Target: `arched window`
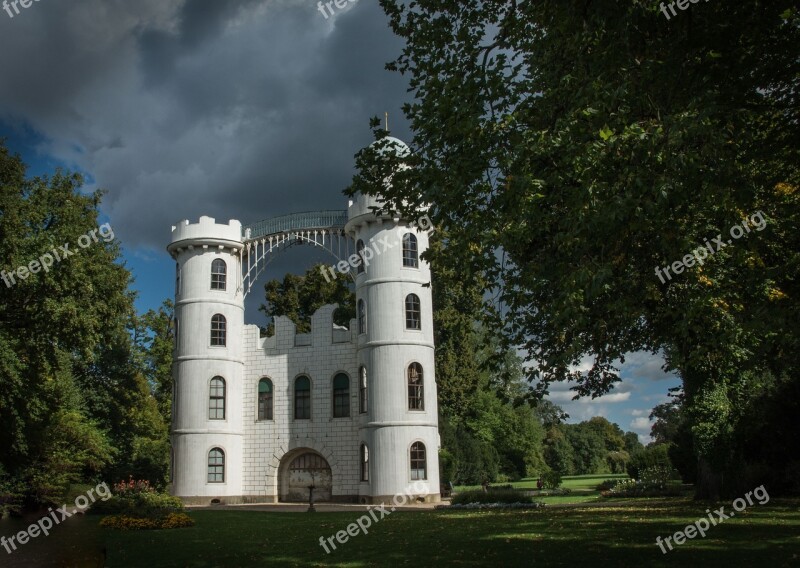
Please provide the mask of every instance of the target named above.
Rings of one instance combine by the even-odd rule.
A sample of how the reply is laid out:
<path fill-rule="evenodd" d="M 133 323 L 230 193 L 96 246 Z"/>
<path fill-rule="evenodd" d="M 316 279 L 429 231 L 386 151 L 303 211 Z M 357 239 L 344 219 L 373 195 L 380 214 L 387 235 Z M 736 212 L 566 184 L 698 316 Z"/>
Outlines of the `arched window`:
<path fill-rule="evenodd" d="M 311 380 L 306 376 L 299 376 L 295 381 L 295 419 L 310 419 L 311 415 Z"/>
<path fill-rule="evenodd" d="M 425 445 L 421 442 L 416 442 L 411 445 L 410 453 L 411 480 L 427 480 L 426 452 Z"/>
<path fill-rule="evenodd" d="M 405 300 L 406 329 L 421 330 L 421 313 L 419 297 L 415 294 L 409 294 Z"/>
<path fill-rule="evenodd" d="M 359 274 L 364 273 L 365 269 L 364 261 L 364 257 L 363 253 L 365 246 L 363 241 L 359 239 L 356 245 L 356 251 L 360 260 L 360 261 L 357 267 L 357 273 Z"/>
<path fill-rule="evenodd" d="M 365 367 L 361 366 L 359 370 L 359 413 L 367 413 L 368 398 L 367 381 L 367 372 Z"/>
<path fill-rule="evenodd" d="M 369 451 L 366 445 L 362 443 L 360 447 L 361 481 L 369 481 Z"/>
<path fill-rule="evenodd" d="M 418 268 L 418 244 L 417 237 L 411 233 L 405 233 L 402 239 L 403 255 L 403 267 Z"/>
<path fill-rule="evenodd" d="M 207 479 L 208 483 L 224 483 L 225 479 L 225 454 L 223 450 L 219 448 L 214 448 L 209 451 L 208 458 L 208 472 Z"/>
<path fill-rule="evenodd" d="M 349 377 L 343 373 L 339 373 L 334 377 L 333 384 L 333 417 L 350 417 L 349 391 Z"/>
<path fill-rule="evenodd" d="M 181 289 L 181 268 L 179 263 L 176 263 L 176 274 L 175 293 L 176 297 L 180 295 Z"/>
<path fill-rule="evenodd" d="M 408 368 L 408 406 L 409 410 L 424 410 L 424 394 L 423 371 L 422 366 L 418 363 L 412 363 Z"/>
<path fill-rule="evenodd" d="M 220 314 L 216 314 L 212 317 L 211 324 L 211 346 L 226 346 L 226 318 Z"/>
<path fill-rule="evenodd" d="M 227 264 L 221 259 L 216 259 L 212 262 L 211 277 L 211 290 L 226 290 L 226 284 Z"/>
<path fill-rule="evenodd" d="M 365 303 L 363 299 L 358 301 L 357 317 L 358 319 L 358 326 L 359 334 L 366 334 L 366 308 Z"/>
<path fill-rule="evenodd" d="M 226 398 L 226 385 L 225 381 L 222 377 L 216 376 L 210 381 L 209 410 L 209 420 L 225 420 Z"/>
<path fill-rule="evenodd" d="M 259 381 L 258 390 L 258 420 L 273 420 L 273 386 L 271 380 L 267 378 L 263 378 Z"/>

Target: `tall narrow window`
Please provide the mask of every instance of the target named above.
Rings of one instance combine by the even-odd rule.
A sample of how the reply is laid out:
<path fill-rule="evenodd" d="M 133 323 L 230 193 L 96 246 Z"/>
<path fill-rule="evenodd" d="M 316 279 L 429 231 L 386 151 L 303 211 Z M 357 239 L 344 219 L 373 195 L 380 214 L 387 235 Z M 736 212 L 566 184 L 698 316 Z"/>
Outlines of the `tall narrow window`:
<path fill-rule="evenodd" d="M 361 481 L 369 481 L 369 451 L 366 444 L 361 444 L 360 448 L 361 468 Z"/>
<path fill-rule="evenodd" d="M 418 244 L 417 237 L 411 233 L 407 233 L 402 237 L 403 255 L 403 267 L 418 268 Z"/>
<path fill-rule="evenodd" d="M 425 445 L 421 442 L 415 442 L 410 449 L 411 480 L 427 480 L 426 450 Z"/>
<path fill-rule="evenodd" d="M 358 301 L 358 308 L 357 313 L 359 334 L 366 334 L 366 308 L 365 303 L 363 299 Z"/>
<path fill-rule="evenodd" d="M 295 381 L 295 419 L 310 419 L 311 415 L 311 384 L 310 379 L 306 376 L 299 376 Z"/>
<path fill-rule="evenodd" d="M 211 324 L 211 346 L 226 346 L 226 318 L 220 314 L 216 314 L 212 317 Z"/>
<path fill-rule="evenodd" d="M 367 378 L 367 372 L 365 367 L 361 366 L 359 370 L 359 413 L 367 413 L 368 401 Z"/>
<path fill-rule="evenodd" d="M 209 412 L 209 420 L 225 420 L 226 395 L 226 385 L 225 381 L 222 377 L 216 376 L 210 381 Z"/>
<path fill-rule="evenodd" d="M 357 273 L 359 274 L 364 273 L 365 269 L 364 260 L 364 253 L 363 253 L 365 246 L 362 240 L 358 239 L 356 246 L 356 251 L 359 257 L 360 261 L 357 268 Z"/>
<path fill-rule="evenodd" d="M 267 420 L 273 420 L 273 386 L 271 380 L 267 378 L 264 378 L 259 381 L 258 390 L 258 420 L 262 421 Z"/>
<path fill-rule="evenodd" d="M 225 262 L 221 259 L 216 259 L 212 262 L 211 279 L 211 290 L 226 290 L 226 281 L 227 267 Z"/>
<path fill-rule="evenodd" d="M 225 455 L 223 450 L 219 448 L 213 448 L 208 455 L 208 474 L 207 479 L 208 483 L 224 483 L 225 479 Z"/>
<path fill-rule="evenodd" d="M 409 294 L 405 300 L 406 329 L 421 330 L 421 313 L 419 297 L 415 294 Z"/>
<path fill-rule="evenodd" d="M 408 368 L 408 406 L 409 410 L 424 410 L 424 394 L 423 371 L 422 366 L 418 363 L 412 363 Z"/>
<path fill-rule="evenodd" d="M 181 267 L 179 263 L 176 263 L 176 272 L 175 293 L 176 297 L 180 295 L 181 289 Z"/>
<path fill-rule="evenodd" d="M 349 390 L 349 378 L 346 374 L 340 373 L 334 377 L 333 384 L 333 406 L 334 410 L 333 414 L 334 418 L 341 417 L 350 417 Z"/>

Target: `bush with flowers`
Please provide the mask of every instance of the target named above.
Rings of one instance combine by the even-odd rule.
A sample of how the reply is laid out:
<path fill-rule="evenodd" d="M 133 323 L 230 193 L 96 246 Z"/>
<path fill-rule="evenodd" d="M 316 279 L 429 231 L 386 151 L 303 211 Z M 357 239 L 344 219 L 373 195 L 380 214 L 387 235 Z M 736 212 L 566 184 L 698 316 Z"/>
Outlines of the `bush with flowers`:
<path fill-rule="evenodd" d="M 170 529 L 194 526 L 194 522 L 189 516 L 184 513 L 170 513 L 165 516 L 160 518 L 149 518 L 133 517 L 125 515 L 115 515 L 104 517 L 100 523 L 100 527 L 110 528 L 118 530 L 139 530 Z"/>
<path fill-rule="evenodd" d="M 96 502 L 91 512 L 114 516 L 104 518 L 101 522 L 101 526 L 126 530 L 174 528 L 194 525 L 193 521 L 183 512 L 183 504 L 179 498 L 159 492 L 146 481 L 142 480 L 131 479 L 113 485 L 111 500 Z"/>

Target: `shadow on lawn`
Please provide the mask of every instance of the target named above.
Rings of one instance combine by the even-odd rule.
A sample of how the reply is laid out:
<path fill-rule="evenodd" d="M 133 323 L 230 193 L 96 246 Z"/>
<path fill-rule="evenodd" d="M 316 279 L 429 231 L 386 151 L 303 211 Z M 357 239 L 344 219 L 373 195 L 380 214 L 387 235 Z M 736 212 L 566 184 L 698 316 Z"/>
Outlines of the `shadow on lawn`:
<path fill-rule="evenodd" d="M 188 529 L 139 533 L 107 533 L 108 567 L 156 567 L 345 566 L 352 568 L 374 566 L 585 566 L 600 563 L 615 566 L 697 566 L 788 565 L 800 559 L 800 501 L 774 501 L 765 506 L 754 505 L 730 520 L 709 529 L 706 538 L 696 538 L 664 555 L 655 544 L 656 536 L 667 537 L 705 515 L 706 505 L 685 500 L 653 499 L 587 508 L 547 508 L 529 511 L 443 511 L 397 512 L 369 528 L 369 535 L 359 534 L 327 555 L 319 544 L 319 537 L 330 537 L 357 519 L 359 513 L 282 513 L 243 511 L 193 511 L 198 526 Z"/>

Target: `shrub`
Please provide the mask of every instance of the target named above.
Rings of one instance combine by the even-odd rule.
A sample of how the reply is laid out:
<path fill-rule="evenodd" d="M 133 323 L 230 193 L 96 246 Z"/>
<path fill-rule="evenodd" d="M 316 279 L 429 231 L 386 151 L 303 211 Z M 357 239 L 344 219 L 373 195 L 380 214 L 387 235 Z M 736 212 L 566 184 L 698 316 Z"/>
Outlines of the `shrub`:
<path fill-rule="evenodd" d="M 134 517 L 126 515 L 116 515 L 104 517 L 100 522 L 101 527 L 119 530 L 151 530 L 180 528 L 193 526 L 195 523 L 189 516 L 184 513 L 171 513 L 159 518 L 148 518 Z"/>
<path fill-rule="evenodd" d="M 515 490 L 490 488 L 487 492 L 480 490 L 474 490 L 461 492 L 455 495 L 451 502 L 454 505 L 460 504 L 481 503 L 533 503 L 533 499 Z"/>
<path fill-rule="evenodd" d="M 24 496 L 24 486 L 20 483 L 6 475 L 1 465 L 0 467 L 0 518 L 12 513 L 16 514 L 20 512 Z"/>
<path fill-rule="evenodd" d="M 545 473 L 542 477 L 543 487 L 546 489 L 556 489 L 560 486 L 562 482 L 562 478 L 560 473 L 556 471 L 552 471 Z"/>
<path fill-rule="evenodd" d="M 662 466 L 650 466 L 641 470 L 640 475 L 640 480 L 647 488 L 666 489 L 670 477 L 671 471 L 671 467 L 660 465 Z"/>
<path fill-rule="evenodd" d="M 98 501 L 91 508 L 92 513 L 111 514 L 140 518 L 161 519 L 173 513 L 182 513 L 183 505 L 180 499 L 164 493 L 160 493 L 150 486 L 147 481 L 135 481 L 131 479 L 127 482 L 123 482 L 114 485 L 112 498 L 106 501 Z"/>
<path fill-rule="evenodd" d="M 599 491 L 606 491 L 611 489 L 615 487 L 622 479 L 607 479 L 602 482 L 595 487 Z"/>
<path fill-rule="evenodd" d="M 669 476 L 669 469 L 646 468 L 642 471 L 643 475 L 643 479 L 638 480 L 632 479 L 625 479 L 619 480 L 609 489 L 601 492 L 602 497 L 650 497 L 673 496 L 681 494 L 679 488 L 675 487 L 670 487 L 667 483 Z"/>
<path fill-rule="evenodd" d="M 627 465 L 627 472 L 630 477 L 636 479 L 640 479 L 642 471 L 649 467 L 662 466 L 672 470 L 672 464 L 669 457 L 669 446 L 666 444 L 656 444 L 658 445 L 649 446 L 642 450 L 635 451 L 631 456 L 631 458 Z"/>

